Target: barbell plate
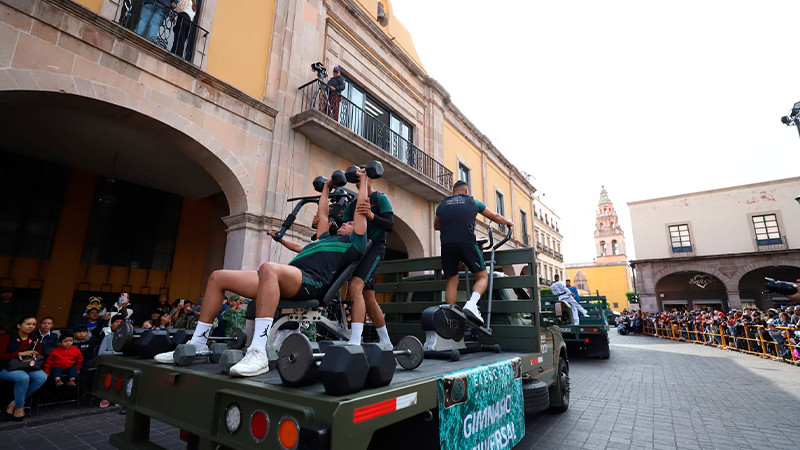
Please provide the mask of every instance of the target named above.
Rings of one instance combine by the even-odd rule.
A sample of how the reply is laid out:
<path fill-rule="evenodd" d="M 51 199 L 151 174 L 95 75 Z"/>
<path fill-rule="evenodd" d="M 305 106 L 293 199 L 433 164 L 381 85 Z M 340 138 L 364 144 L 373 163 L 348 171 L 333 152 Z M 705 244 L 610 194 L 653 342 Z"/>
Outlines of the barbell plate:
<path fill-rule="evenodd" d="M 131 341 L 134 335 L 134 329 L 131 324 L 126 322 L 122 322 L 118 328 L 114 332 L 112 340 L 112 346 L 115 352 L 122 352 Z"/>
<path fill-rule="evenodd" d="M 247 341 L 247 337 L 246 333 L 243 329 L 239 328 L 235 328 L 231 337 L 234 339 L 230 341 L 230 349 L 243 349 L 245 346 Z"/>
<path fill-rule="evenodd" d="M 406 370 L 412 370 L 418 367 L 422 362 L 424 358 L 424 351 L 423 346 L 419 339 L 411 335 L 407 335 L 400 339 L 396 348 L 397 351 L 408 351 L 408 354 L 397 354 L 396 357 L 398 364 Z"/>
<path fill-rule="evenodd" d="M 311 344 L 307 337 L 299 333 L 289 335 L 285 340 L 284 340 L 278 354 L 277 367 L 283 383 L 290 386 L 297 386 L 309 383 L 314 380 L 314 372 L 316 369 Z"/>

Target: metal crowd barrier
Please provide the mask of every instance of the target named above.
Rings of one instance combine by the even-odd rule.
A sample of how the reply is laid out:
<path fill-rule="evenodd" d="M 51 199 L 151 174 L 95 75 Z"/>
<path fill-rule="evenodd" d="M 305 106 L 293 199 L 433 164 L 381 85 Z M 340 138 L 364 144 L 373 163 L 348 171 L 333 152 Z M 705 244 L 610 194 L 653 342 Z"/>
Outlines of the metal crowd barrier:
<path fill-rule="evenodd" d="M 775 327 L 780 332 L 784 342 L 780 343 L 773 338 L 764 326 L 740 324 L 735 326 L 706 324 L 700 329 L 686 323 L 660 323 L 649 321 L 644 321 L 643 334 L 665 339 L 688 342 L 751 354 L 767 359 L 780 360 L 800 366 L 800 339 L 795 338 L 796 345 L 791 343 L 793 339 L 792 335 L 795 330 L 787 327 Z M 735 329 L 741 327 L 740 331 Z"/>

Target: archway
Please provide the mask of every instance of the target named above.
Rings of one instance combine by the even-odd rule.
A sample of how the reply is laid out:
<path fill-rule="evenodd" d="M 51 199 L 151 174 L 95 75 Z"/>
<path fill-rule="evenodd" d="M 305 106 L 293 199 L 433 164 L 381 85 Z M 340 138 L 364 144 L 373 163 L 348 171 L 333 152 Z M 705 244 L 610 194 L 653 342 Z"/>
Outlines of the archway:
<path fill-rule="evenodd" d="M 768 277 L 777 280 L 795 282 L 795 280 L 800 279 L 800 267 L 780 265 L 778 266 L 764 266 L 748 272 L 743 275 L 738 282 L 738 288 L 743 307 L 755 307 L 764 310 L 781 305 L 787 305 L 791 302 L 781 294 L 765 292 L 765 278 Z"/>
<path fill-rule="evenodd" d="M 425 256 L 422 244 L 415 232 L 402 218 L 395 214 L 394 221 L 393 232 L 388 234 L 387 239 L 387 251 L 386 260 L 396 259 L 419 258 Z"/>
<path fill-rule="evenodd" d="M 655 288 L 660 309 L 667 310 L 680 309 L 678 310 L 709 307 L 714 309 L 727 310 L 728 306 L 727 290 L 723 282 L 715 276 L 704 272 L 694 271 L 681 271 L 672 273 L 661 278 L 657 282 Z"/>

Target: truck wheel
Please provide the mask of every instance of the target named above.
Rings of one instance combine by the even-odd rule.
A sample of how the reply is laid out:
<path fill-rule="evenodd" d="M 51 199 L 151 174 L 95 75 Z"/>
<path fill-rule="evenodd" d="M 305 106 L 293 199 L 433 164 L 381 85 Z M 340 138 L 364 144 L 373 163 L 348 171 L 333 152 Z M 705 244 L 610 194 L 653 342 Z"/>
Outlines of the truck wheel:
<path fill-rule="evenodd" d="M 570 387 L 569 370 L 568 365 L 564 357 L 559 357 L 558 370 L 556 384 L 558 396 L 554 399 L 555 403 L 551 402 L 550 409 L 555 412 L 566 412 L 569 406 L 570 392 Z"/>
<path fill-rule="evenodd" d="M 548 408 L 550 403 L 550 398 L 549 389 L 546 383 L 535 379 L 528 383 L 523 383 L 522 387 L 524 400 L 524 412 L 526 416 L 532 414 L 542 411 Z"/>
<path fill-rule="evenodd" d="M 607 336 L 602 336 L 603 339 L 599 340 L 597 344 L 597 353 L 601 359 L 610 359 L 610 348 L 608 338 Z"/>

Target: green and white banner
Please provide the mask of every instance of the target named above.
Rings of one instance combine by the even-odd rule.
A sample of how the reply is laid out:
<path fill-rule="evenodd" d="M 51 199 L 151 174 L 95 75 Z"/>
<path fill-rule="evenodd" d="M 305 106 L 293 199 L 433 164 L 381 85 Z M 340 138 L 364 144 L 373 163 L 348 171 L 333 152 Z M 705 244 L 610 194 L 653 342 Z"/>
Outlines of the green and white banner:
<path fill-rule="evenodd" d="M 524 405 L 521 375 L 521 362 L 519 358 L 512 359 L 456 372 L 438 377 L 438 401 L 440 425 L 440 445 L 442 450 L 493 450 L 510 449 L 521 440 L 525 432 Z"/>

